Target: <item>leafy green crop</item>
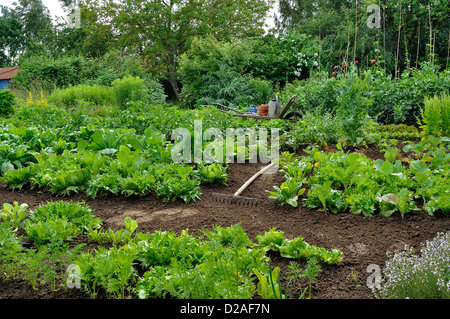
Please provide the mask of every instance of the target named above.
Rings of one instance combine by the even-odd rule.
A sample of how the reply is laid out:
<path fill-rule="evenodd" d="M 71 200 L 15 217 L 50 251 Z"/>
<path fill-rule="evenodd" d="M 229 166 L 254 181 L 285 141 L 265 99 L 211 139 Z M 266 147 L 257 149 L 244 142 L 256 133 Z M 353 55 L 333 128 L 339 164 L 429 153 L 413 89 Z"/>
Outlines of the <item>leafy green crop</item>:
<path fill-rule="evenodd" d="M 131 238 L 138 226 L 137 222 L 129 217 L 126 217 L 124 222 L 125 224 L 125 228 L 120 229 L 116 231 L 109 229 L 105 230 L 99 229 L 91 229 L 87 234 L 88 238 L 94 241 L 101 243 L 111 243 L 115 245 L 123 244 L 128 242 Z"/>
<path fill-rule="evenodd" d="M 82 202 L 78 203 L 60 201 L 55 202 L 49 202 L 36 208 L 36 210 L 30 212 L 28 218 L 24 222 L 24 228 L 30 240 L 39 245 L 49 243 L 60 245 L 75 238 L 78 234 L 95 229 L 100 227 L 101 220 L 93 215 L 91 209 Z"/>
<path fill-rule="evenodd" d="M 141 298 L 163 298 L 167 296 L 174 298 L 251 298 L 255 293 L 255 274 L 266 276 L 268 258 L 265 253 L 269 246 L 276 250 L 286 249 L 288 241 L 283 239 L 283 233 L 272 229 L 263 236 L 256 236 L 261 243 L 255 246 L 239 223 L 228 227 L 215 226 L 210 230 L 202 229 L 202 237 L 194 237 L 184 230 L 178 235 L 172 232 L 158 230 L 152 233 L 137 233 L 138 223 L 129 217 L 124 220 L 125 227 L 114 231 L 110 229 L 104 230 L 100 228 L 102 221 L 94 216 L 90 208 L 82 202 L 78 203 L 60 201 L 45 203 L 24 216 L 18 214 L 26 209 L 25 205 L 4 205 L 8 215 L 13 211 L 24 220 L 19 224 L 34 244 L 30 249 L 22 245 L 10 217 L 0 223 L 0 269 L 5 279 L 14 278 L 26 279 L 34 290 L 45 284 L 54 292 L 60 286 L 67 287 L 66 267 L 71 263 L 80 267 L 81 287 L 94 299 L 102 289 L 108 297 L 123 298 L 134 296 Z M 69 242 L 81 233 L 86 234 L 90 241 L 101 244 L 108 243 L 110 247 L 99 246 L 94 250 L 82 251 L 84 244 L 69 248 L 74 244 Z M 316 249 L 320 256 L 328 256 L 329 252 Z M 270 245 L 271 240 L 275 241 L 280 245 Z M 190 174 L 187 169 L 181 174 Z M 331 259 L 322 259 L 329 263 Z"/>
<path fill-rule="evenodd" d="M 109 155 L 114 154 L 119 151 L 120 145 L 126 145 L 128 139 L 130 135 L 129 132 L 122 133 L 118 130 L 97 130 L 92 136 L 93 141 L 89 148 L 89 149 L 99 151 L 105 155 Z"/>
<path fill-rule="evenodd" d="M 4 203 L 3 205 L 3 209 L 0 210 L 0 216 L 6 224 L 9 220 L 12 224 L 13 227 L 14 225 L 17 229 L 18 228 L 22 222 L 27 216 L 27 214 L 26 210 L 28 209 L 28 205 L 24 203 L 20 205 L 19 206 L 18 202 L 13 202 L 14 206 L 8 203 Z"/>
<path fill-rule="evenodd" d="M 312 245 L 304 241 L 303 237 L 297 237 L 291 240 L 284 238 L 284 233 L 281 231 L 277 231 L 274 227 L 263 235 L 256 236 L 257 241 L 260 242 L 258 246 L 262 247 L 266 250 L 270 250 L 279 251 L 282 257 L 296 259 L 310 259 L 314 257 L 319 261 L 329 264 L 334 264 L 342 262 L 342 252 L 338 249 L 334 248 L 330 250 Z"/>
<path fill-rule="evenodd" d="M 279 251 L 282 246 L 284 242 L 284 232 L 280 231 L 277 231 L 276 228 L 272 228 L 267 233 L 266 231 L 264 235 L 258 235 L 257 234 L 256 239 L 261 247 L 262 247 L 266 250 L 270 250 Z"/>
<path fill-rule="evenodd" d="M 338 151 L 325 154 L 314 150 L 304 160 L 316 161 L 314 170 L 307 182 L 311 187 L 304 202 L 307 207 L 315 209 L 319 208 L 325 211 L 330 211 L 334 213 L 348 211 L 355 214 L 362 214 L 366 216 L 371 216 L 377 212 L 385 216 L 390 216 L 395 212 L 399 212 L 403 216 L 407 213 L 418 209 L 414 201 L 417 195 L 429 192 L 434 183 L 431 178 L 440 178 L 440 174 L 431 174 L 431 169 L 424 163 L 412 162 L 407 169 L 398 158 L 398 149 L 388 148 L 385 154 L 386 160 L 379 159 L 372 161 L 363 154 L 351 153 L 344 153 L 338 145 Z M 433 161 L 437 167 L 441 167 L 447 160 L 443 154 L 437 150 L 430 153 L 429 162 Z M 422 196 L 425 205 L 430 196 Z M 443 193 L 441 199 L 446 198 Z"/>
<path fill-rule="evenodd" d="M 280 267 L 276 267 L 270 271 L 269 280 L 262 274 L 257 270 L 255 270 L 255 273 L 258 278 L 257 291 L 260 296 L 264 299 L 284 299 L 284 295 L 282 293 L 281 289 L 281 285 L 279 279 Z"/>
<path fill-rule="evenodd" d="M 25 231 L 28 235 L 28 239 L 32 241 L 37 245 L 50 244 L 56 245 L 60 245 L 67 241 L 73 240 L 78 234 L 78 230 L 77 226 L 70 222 L 66 216 L 60 218 L 56 217 L 49 217 L 44 221 L 39 220 L 34 222 L 26 222 L 24 226 Z"/>
<path fill-rule="evenodd" d="M 161 182 L 157 184 L 155 192 L 158 196 L 162 197 L 162 201 L 166 203 L 176 199 L 177 197 L 183 199 L 187 203 L 194 201 L 200 197 L 201 193 L 200 187 L 200 182 L 196 179 L 191 179 L 187 177 L 182 178 L 175 176 L 167 176 L 167 178 Z"/>
<path fill-rule="evenodd" d="M 298 198 L 305 192 L 305 188 L 301 188 L 303 184 L 292 178 L 287 178 L 285 182 L 282 183 L 280 187 L 274 186 L 275 192 L 265 191 L 270 194 L 269 198 L 277 199 L 282 207 L 286 203 L 294 207 L 298 207 Z"/>
<path fill-rule="evenodd" d="M 228 175 L 226 171 L 227 167 L 217 163 L 206 165 L 202 163 L 197 165 L 197 170 L 196 174 L 202 183 L 215 183 L 215 182 L 226 185 L 227 179 L 228 179 Z"/>

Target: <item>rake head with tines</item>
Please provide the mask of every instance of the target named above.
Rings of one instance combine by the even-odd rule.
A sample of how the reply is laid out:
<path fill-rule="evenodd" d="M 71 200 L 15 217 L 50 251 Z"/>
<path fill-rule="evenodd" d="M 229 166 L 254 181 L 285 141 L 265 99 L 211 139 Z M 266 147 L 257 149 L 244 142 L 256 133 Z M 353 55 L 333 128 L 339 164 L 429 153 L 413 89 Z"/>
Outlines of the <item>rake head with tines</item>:
<path fill-rule="evenodd" d="M 256 207 L 258 203 L 258 199 L 254 198 L 239 196 L 242 191 L 255 179 L 264 172 L 275 165 L 277 163 L 273 162 L 267 166 L 262 169 L 257 173 L 250 178 L 247 182 L 238 189 L 234 195 L 223 194 L 219 193 L 213 193 L 211 198 L 215 201 L 225 203 L 233 205 L 252 207 Z"/>
<path fill-rule="evenodd" d="M 212 193 L 212 198 L 214 201 L 223 203 L 245 207 L 256 207 L 258 204 L 258 199 L 249 197 L 240 196 L 232 195 L 217 193 Z"/>

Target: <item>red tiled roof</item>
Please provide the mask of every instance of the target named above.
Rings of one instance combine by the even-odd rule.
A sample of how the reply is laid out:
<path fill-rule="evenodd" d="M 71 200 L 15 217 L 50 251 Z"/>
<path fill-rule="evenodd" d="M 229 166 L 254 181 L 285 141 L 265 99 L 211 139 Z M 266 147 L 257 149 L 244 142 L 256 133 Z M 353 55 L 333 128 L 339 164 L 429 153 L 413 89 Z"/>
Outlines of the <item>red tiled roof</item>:
<path fill-rule="evenodd" d="M 5 80 L 10 79 L 16 75 L 18 71 L 18 67 L 6 67 L 8 68 L 4 68 L 0 69 L 0 80 Z"/>

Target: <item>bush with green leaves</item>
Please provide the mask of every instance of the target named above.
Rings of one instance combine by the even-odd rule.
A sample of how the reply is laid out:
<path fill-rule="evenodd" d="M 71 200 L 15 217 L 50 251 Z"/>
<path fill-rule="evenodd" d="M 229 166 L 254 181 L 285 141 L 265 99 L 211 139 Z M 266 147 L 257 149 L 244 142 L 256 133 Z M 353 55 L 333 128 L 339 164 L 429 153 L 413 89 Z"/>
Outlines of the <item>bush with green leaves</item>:
<path fill-rule="evenodd" d="M 141 62 L 140 58 L 136 55 L 126 51 L 127 49 L 111 49 L 94 61 L 94 66 L 95 76 L 86 80 L 86 84 L 92 85 L 111 86 L 111 84 L 114 80 L 128 76 L 133 76 L 143 78 L 145 78 L 146 74 Z"/>
<path fill-rule="evenodd" d="M 218 103 L 235 108 L 239 108 L 251 104 L 257 105 L 260 104 L 267 104 L 272 97 L 272 91 L 270 83 L 269 81 L 243 75 L 236 71 L 232 68 L 225 64 L 221 64 L 218 71 L 212 71 L 209 73 L 204 75 L 203 80 L 204 88 L 203 86 L 202 96 L 197 99 L 196 104 L 201 105 L 205 104 Z"/>
<path fill-rule="evenodd" d="M 365 131 L 366 123 L 370 121 L 369 110 L 371 103 L 370 99 L 364 94 L 370 87 L 369 79 L 360 80 L 354 69 L 353 72 L 349 72 L 347 80 L 338 82 L 338 88 L 336 116 L 338 117 L 340 125 L 339 126 L 339 130 L 343 144 L 355 147 L 360 146 L 366 139 L 366 133 Z"/>
<path fill-rule="evenodd" d="M 381 124 L 400 124 L 417 125 L 417 119 L 420 115 L 420 109 L 424 104 L 425 97 L 430 96 L 450 90 L 450 71 L 441 72 L 425 63 L 420 69 L 415 69 L 405 73 L 398 79 L 392 79 L 391 76 L 368 70 L 353 78 L 347 72 L 338 78 L 313 78 L 288 85 L 281 93 L 281 97 L 286 99 L 293 95 L 297 95 L 298 103 L 301 111 L 318 110 L 325 113 L 330 111 L 333 115 L 337 109 L 339 96 L 343 97 L 340 88 L 348 86 L 351 81 L 358 89 L 362 105 L 369 116 Z M 368 100 L 365 103 L 362 99 Z"/>
<path fill-rule="evenodd" d="M 0 117 L 7 117 L 11 115 L 14 111 L 15 101 L 15 94 L 9 90 L 0 90 Z"/>
<path fill-rule="evenodd" d="M 78 105 L 82 102 L 87 102 L 91 103 L 95 105 L 102 105 L 104 106 L 111 105 L 115 102 L 114 97 L 114 93 L 110 87 L 103 86 L 97 85 L 91 85 L 79 84 L 81 85 L 70 86 L 66 88 L 56 89 L 51 94 L 48 99 L 49 103 L 58 106 L 62 106 L 67 108 L 74 107 Z"/>
<path fill-rule="evenodd" d="M 147 88 L 144 80 L 138 77 L 127 76 L 121 79 L 117 79 L 112 82 L 112 89 L 115 95 L 116 102 L 121 108 L 125 108 L 127 103 L 134 101 L 143 101 L 147 99 Z"/>
<path fill-rule="evenodd" d="M 319 41 L 310 36 L 295 31 L 285 32 L 278 34 L 270 31 L 262 37 L 247 38 L 243 42 L 243 46 L 250 48 L 252 53 L 252 57 L 249 62 L 246 71 L 254 76 L 268 81 L 274 86 L 282 87 L 296 80 L 305 79 L 309 77 L 315 65 L 315 60 L 314 53 L 318 53 Z"/>
<path fill-rule="evenodd" d="M 37 89 L 49 92 L 56 88 L 64 88 L 73 85 L 77 85 L 88 79 L 95 77 L 94 67 L 94 62 L 91 60 L 82 56 L 63 56 L 56 59 L 46 55 L 34 55 L 24 58 L 20 63 L 20 70 L 14 78 L 13 88 L 22 89 L 28 91 L 32 91 Z"/>
<path fill-rule="evenodd" d="M 187 105 L 192 106 L 197 103 L 201 98 L 207 97 L 217 99 L 221 96 L 225 103 L 224 97 L 233 96 L 239 92 L 239 86 L 243 84 L 241 97 L 245 96 L 244 91 L 249 91 L 245 80 L 242 75 L 251 57 L 249 49 L 236 42 L 222 42 L 212 37 L 208 37 L 203 39 L 195 38 L 192 41 L 189 50 L 180 56 L 179 61 L 178 75 L 183 87 L 181 94 L 181 98 Z M 204 103 L 209 101 L 202 100 Z M 225 102 L 232 102 L 228 100 Z"/>

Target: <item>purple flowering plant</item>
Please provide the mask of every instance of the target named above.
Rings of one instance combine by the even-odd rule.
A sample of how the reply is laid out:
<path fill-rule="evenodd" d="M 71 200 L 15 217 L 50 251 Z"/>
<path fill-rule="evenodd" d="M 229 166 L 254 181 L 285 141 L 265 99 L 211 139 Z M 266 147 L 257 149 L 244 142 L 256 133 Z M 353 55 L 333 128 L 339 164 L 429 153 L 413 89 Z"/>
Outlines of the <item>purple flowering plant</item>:
<path fill-rule="evenodd" d="M 446 299 L 450 298 L 450 232 L 445 233 L 438 233 L 434 239 L 421 244 L 420 254 L 416 254 L 412 247 L 405 246 L 404 250 L 400 252 L 396 251 L 391 259 L 386 262 L 386 266 L 383 272 L 382 284 L 378 292 L 374 293 L 380 298 L 393 299 Z"/>

